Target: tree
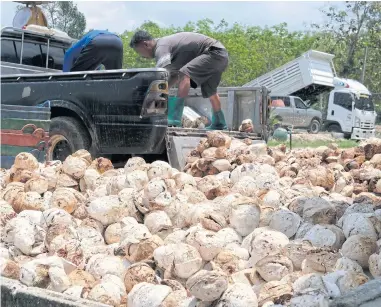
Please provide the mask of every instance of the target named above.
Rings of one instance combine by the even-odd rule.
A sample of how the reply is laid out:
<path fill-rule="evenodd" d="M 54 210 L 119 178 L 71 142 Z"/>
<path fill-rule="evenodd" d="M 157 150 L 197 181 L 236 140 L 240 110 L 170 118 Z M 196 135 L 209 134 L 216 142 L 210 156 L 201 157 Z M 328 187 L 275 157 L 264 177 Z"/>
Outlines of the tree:
<path fill-rule="evenodd" d="M 148 21 L 142 24 L 140 28 L 149 32 L 153 37 L 158 38 L 167 35 L 173 34 L 180 31 L 197 32 L 207 35 L 221 41 L 228 50 L 230 59 L 228 67 L 222 78 L 220 86 L 240 86 L 265 73 L 293 59 L 309 49 L 314 39 L 312 35 L 301 32 L 289 32 L 287 29 L 287 24 L 281 24 L 270 28 L 250 27 L 246 27 L 237 23 L 230 25 L 224 20 L 217 24 L 209 19 L 203 19 L 195 23 L 189 22 L 182 28 L 177 28 L 172 26 L 163 28 L 152 22 Z M 153 60 L 144 59 L 134 52 L 129 46 L 129 42 L 134 32 L 126 31 L 121 35 L 124 45 L 124 63 L 127 68 L 153 67 L 155 64 Z"/>
<path fill-rule="evenodd" d="M 229 52 L 230 61 L 227 69 L 222 76 L 221 86 L 240 86 L 294 59 L 310 49 L 315 49 L 335 55 L 335 67 L 339 76 L 361 80 L 365 48 L 368 47 L 365 79 L 364 83 L 373 93 L 381 93 L 381 33 L 381 3 L 374 2 L 370 3 L 350 2 L 341 10 L 332 7 L 323 12 L 329 20 L 322 26 L 314 25 L 312 30 L 300 31 L 289 31 L 286 23 L 282 23 L 272 27 L 244 26 L 238 23 L 229 24 L 224 20 L 215 24 L 211 19 L 205 19 L 194 22 L 189 22 L 182 28 L 172 26 L 162 27 L 148 20 L 139 28 L 147 31 L 156 38 L 182 31 L 196 32 L 208 35 L 222 42 Z M 124 44 L 124 61 L 126 68 L 151 67 L 155 65 L 154 61 L 144 59 L 135 53 L 128 45 L 134 31 L 125 31 L 122 36 Z"/>
<path fill-rule="evenodd" d="M 58 29 L 63 31 L 67 33 L 70 37 L 78 39 L 84 35 L 86 27 L 86 19 L 83 13 L 78 10 L 77 5 L 70 1 L 54 1 L 46 4 L 42 4 L 41 7 L 47 19 L 49 27 Z M 16 12 L 25 6 L 19 5 L 16 8 Z"/>
<path fill-rule="evenodd" d="M 336 65 L 339 76 L 361 80 L 364 65 L 365 53 L 367 51 L 367 56 L 366 71 L 364 83 L 372 90 L 377 92 L 381 92 L 381 64 L 379 60 L 381 55 L 381 4 L 377 2 L 355 1 L 357 2 L 346 2 L 344 7 L 340 9 L 332 6 L 322 12 L 327 18 L 327 22 L 321 26 L 315 24 L 313 27 L 316 31 L 317 39 L 315 42 L 314 47 L 320 50 L 335 54 L 336 58 Z"/>
<path fill-rule="evenodd" d="M 59 29 L 65 32 L 70 36 L 77 39 L 84 35 L 86 27 L 86 20 L 84 14 L 78 10 L 77 5 L 70 1 L 57 1 L 48 3 L 41 6 L 47 17 L 50 27 Z"/>

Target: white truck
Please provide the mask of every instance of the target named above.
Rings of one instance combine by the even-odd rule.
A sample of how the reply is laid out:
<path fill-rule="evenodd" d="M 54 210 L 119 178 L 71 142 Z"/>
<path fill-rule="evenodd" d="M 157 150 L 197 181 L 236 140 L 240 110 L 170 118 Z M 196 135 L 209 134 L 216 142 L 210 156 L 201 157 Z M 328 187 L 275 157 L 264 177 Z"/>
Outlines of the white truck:
<path fill-rule="evenodd" d="M 363 139 L 375 136 L 375 126 L 376 114 L 369 90 L 362 84 L 354 80 L 338 78 L 333 63 L 334 55 L 313 50 L 310 50 L 294 60 L 244 85 L 243 87 L 264 86 L 271 90 L 271 96 L 297 96 L 305 100 L 318 95 L 324 92 L 330 91 L 326 117 L 324 120 L 324 128 L 332 132 L 342 132 L 346 137 L 354 139 Z M 277 110 L 278 113 L 282 114 L 282 110 Z"/>

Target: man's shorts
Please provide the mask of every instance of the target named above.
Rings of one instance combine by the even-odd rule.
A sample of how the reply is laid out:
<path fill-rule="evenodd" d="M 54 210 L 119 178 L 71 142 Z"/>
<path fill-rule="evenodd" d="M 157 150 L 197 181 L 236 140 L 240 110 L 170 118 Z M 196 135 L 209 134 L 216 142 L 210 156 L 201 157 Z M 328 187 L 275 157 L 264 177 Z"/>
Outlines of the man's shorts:
<path fill-rule="evenodd" d="M 118 36 L 114 35 L 106 34 L 100 34 L 93 38 L 87 46 L 83 48 L 80 54 L 77 59 L 73 65 L 71 71 L 82 71 L 95 70 L 102 64 L 104 65 L 105 69 L 109 70 L 118 69 L 122 69 L 123 59 L 123 44 L 121 40 Z"/>
<path fill-rule="evenodd" d="M 224 72 L 227 67 L 229 62 L 228 53 L 226 49 L 219 48 L 211 46 L 208 50 L 185 65 L 180 69 L 180 72 L 188 76 L 194 82 L 201 87 L 201 93 L 204 98 L 208 98 L 212 96 L 217 93 L 217 88 L 221 80 L 222 73 Z"/>

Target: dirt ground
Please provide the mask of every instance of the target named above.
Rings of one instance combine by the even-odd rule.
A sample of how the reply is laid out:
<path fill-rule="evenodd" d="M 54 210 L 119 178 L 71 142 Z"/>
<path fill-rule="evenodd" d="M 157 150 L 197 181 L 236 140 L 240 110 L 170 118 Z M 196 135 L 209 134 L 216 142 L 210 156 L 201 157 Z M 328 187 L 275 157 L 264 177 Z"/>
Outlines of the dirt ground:
<path fill-rule="evenodd" d="M 381 135 L 381 125 L 376 125 L 376 133 L 379 138 Z"/>
<path fill-rule="evenodd" d="M 326 142 L 333 142 L 338 140 L 332 136 L 330 132 L 324 132 L 316 134 L 309 134 L 307 131 L 303 130 L 297 130 L 293 133 L 292 137 L 294 141 L 307 142 L 321 141 Z M 377 125 L 376 128 L 376 136 L 380 138 L 381 138 L 381 125 Z"/>
<path fill-rule="evenodd" d="M 309 142 L 320 141 L 329 142 L 333 142 L 337 140 L 329 133 L 326 133 L 310 134 L 306 132 L 307 133 L 296 133 L 292 135 L 293 142 L 294 141 Z"/>

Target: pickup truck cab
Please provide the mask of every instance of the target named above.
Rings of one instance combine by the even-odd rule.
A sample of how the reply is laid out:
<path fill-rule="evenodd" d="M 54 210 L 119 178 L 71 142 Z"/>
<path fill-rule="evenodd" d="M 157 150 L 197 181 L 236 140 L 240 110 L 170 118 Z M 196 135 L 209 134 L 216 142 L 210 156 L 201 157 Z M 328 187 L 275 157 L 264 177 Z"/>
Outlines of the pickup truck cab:
<path fill-rule="evenodd" d="M 322 122 L 322 113 L 319 111 L 308 107 L 308 104 L 298 97 L 294 96 L 271 96 L 271 111 L 274 117 L 279 121 L 282 126 L 292 126 L 295 128 L 300 128 L 307 129 L 309 132 L 314 134 L 319 132 L 321 130 Z"/>
<path fill-rule="evenodd" d="M 30 29 L 19 29 L 11 27 L 5 27 L 1 29 L 1 75 L 20 74 L 28 74 L 46 72 L 57 72 L 62 71 L 63 65 L 64 55 L 66 51 L 72 44 L 75 40 L 66 35 L 62 35 L 62 32 L 50 31 L 51 34 L 38 32 Z"/>

